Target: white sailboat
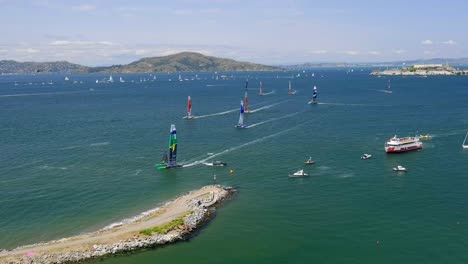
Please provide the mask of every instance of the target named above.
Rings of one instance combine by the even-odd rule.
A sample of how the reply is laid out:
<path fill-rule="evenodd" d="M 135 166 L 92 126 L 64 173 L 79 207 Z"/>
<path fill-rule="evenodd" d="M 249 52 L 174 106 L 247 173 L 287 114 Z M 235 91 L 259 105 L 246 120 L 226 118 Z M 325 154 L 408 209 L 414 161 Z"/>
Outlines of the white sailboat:
<path fill-rule="evenodd" d="M 123 78 L 121 76 L 119 80 L 122 84 L 123 83 L 125 82 Z"/>
<path fill-rule="evenodd" d="M 111 83 L 113 83 L 113 78 L 111 74 L 108 81 Z"/>
<path fill-rule="evenodd" d="M 462 146 L 463 149 L 468 149 L 468 144 L 467 146 L 466 141 L 468 136 L 468 132 L 467 132 L 464 140 Z"/>
<path fill-rule="evenodd" d="M 296 94 L 296 91 L 292 89 L 291 81 L 289 81 L 288 93 L 289 95 L 293 95 Z"/>
<path fill-rule="evenodd" d="M 384 90 L 385 93 L 387 93 L 391 94 L 392 92 L 390 85 L 390 80 L 388 80 L 388 86 L 387 90 Z"/>
<path fill-rule="evenodd" d="M 67 76 L 63 79 L 66 81 L 69 81 L 69 78 Z"/>
<path fill-rule="evenodd" d="M 244 124 L 244 103 L 242 99 L 240 102 L 240 113 L 238 123 L 235 127 L 236 128 L 247 128 L 248 126 Z"/>

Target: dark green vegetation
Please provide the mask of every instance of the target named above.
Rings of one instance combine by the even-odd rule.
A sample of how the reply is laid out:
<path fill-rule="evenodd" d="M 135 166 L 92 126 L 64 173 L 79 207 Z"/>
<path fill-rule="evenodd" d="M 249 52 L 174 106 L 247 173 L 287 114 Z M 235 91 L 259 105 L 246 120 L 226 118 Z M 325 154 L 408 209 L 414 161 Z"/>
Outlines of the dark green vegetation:
<path fill-rule="evenodd" d="M 167 223 L 160 226 L 152 227 L 154 228 L 145 229 L 140 231 L 140 234 L 149 235 L 147 236 L 154 234 L 152 233 L 166 234 L 170 231 L 184 224 L 184 220 L 185 216 L 186 215 L 179 217 Z"/>
<path fill-rule="evenodd" d="M 219 58 L 192 52 L 183 52 L 181 53 L 160 57 L 154 57 L 144 58 L 126 65 L 115 65 L 107 67 L 88 67 L 66 62 L 30 62 L 0 61 L 0 73 L 96 73 L 138 73 L 161 72 L 196 72 L 225 71 L 267 71 L 282 70 L 280 68 L 245 62 L 241 62 L 230 59 Z"/>

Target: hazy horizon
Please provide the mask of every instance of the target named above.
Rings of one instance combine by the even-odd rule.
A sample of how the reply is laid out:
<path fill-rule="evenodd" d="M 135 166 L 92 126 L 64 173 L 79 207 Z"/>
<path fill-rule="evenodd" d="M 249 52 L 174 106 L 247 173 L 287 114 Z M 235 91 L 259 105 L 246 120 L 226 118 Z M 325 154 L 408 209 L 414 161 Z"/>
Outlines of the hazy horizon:
<path fill-rule="evenodd" d="M 0 22 L 5 26 L 1 28 L 0 60 L 35 61 L 66 61 L 88 66 L 104 66 L 116 64 L 126 64 L 144 57 L 162 56 L 185 51 L 199 52 L 206 55 L 270 65 L 312 63 L 334 63 L 338 62 L 355 63 L 378 62 L 439 58 L 468 58 L 468 50 L 464 45 L 468 39 L 463 28 L 468 22 L 464 12 L 468 4 L 462 1 L 453 1 L 449 3 L 426 1 L 422 4 L 395 0 L 390 4 L 383 1 L 355 1 L 351 2 L 333 1 L 323 1 L 312 3 L 305 1 L 289 1 L 281 2 L 257 1 L 251 2 L 232 0 L 180 0 L 171 2 L 140 0 L 130 2 L 100 0 L 77 1 L 70 3 L 54 0 L 36 0 L 26 1 L 0 0 L 3 12 Z"/>

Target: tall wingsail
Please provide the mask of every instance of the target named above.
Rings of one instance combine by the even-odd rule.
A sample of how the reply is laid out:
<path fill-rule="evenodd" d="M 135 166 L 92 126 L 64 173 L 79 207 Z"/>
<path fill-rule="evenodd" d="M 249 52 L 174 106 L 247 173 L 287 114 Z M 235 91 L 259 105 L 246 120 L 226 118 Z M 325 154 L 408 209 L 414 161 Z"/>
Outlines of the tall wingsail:
<path fill-rule="evenodd" d="M 177 154 L 177 142 L 176 129 L 175 125 L 171 124 L 170 130 L 169 143 L 169 158 L 168 162 L 167 167 L 172 168 L 170 167 L 175 167 L 177 166 L 176 162 Z"/>
<path fill-rule="evenodd" d="M 187 117 L 190 118 L 192 117 L 192 101 L 190 96 L 188 96 L 187 107 Z"/>
<path fill-rule="evenodd" d="M 188 96 L 187 103 L 187 115 L 183 118 L 186 119 L 191 119 L 196 117 L 192 115 L 192 101 L 191 96 Z"/>
<path fill-rule="evenodd" d="M 260 80 L 259 87 L 259 95 L 264 95 L 263 90 L 263 85 L 261 81 Z"/>
<path fill-rule="evenodd" d="M 248 127 L 244 124 L 244 104 L 242 100 L 240 102 L 241 106 L 240 107 L 240 113 L 238 123 L 235 127 L 238 128 L 244 128 Z"/>
<path fill-rule="evenodd" d="M 316 104 L 317 100 L 317 88 L 318 87 L 314 86 L 313 91 L 313 102 L 315 102 Z"/>
<path fill-rule="evenodd" d="M 317 88 L 315 85 L 313 89 L 313 93 L 312 100 L 308 103 L 311 104 L 317 104 Z"/>
<path fill-rule="evenodd" d="M 289 81 L 288 92 L 289 95 L 293 95 L 297 92 L 296 91 L 292 89 L 291 81 Z"/>
<path fill-rule="evenodd" d="M 177 142 L 176 129 L 175 125 L 171 124 L 169 138 L 169 149 L 163 156 L 161 163 L 155 165 L 155 168 L 159 170 L 173 168 L 179 167 L 181 166 L 176 163 L 177 157 Z"/>

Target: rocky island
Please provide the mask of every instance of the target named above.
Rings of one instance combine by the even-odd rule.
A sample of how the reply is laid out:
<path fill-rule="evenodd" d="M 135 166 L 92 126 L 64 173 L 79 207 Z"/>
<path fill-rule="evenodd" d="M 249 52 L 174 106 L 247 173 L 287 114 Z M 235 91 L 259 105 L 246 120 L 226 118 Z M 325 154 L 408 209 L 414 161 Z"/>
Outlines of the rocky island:
<path fill-rule="evenodd" d="M 385 75 L 395 75 L 414 76 L 418 76 L 441 75 L 468 75 L 468 70 L 458 70 L 448 65 L 438 64 L 416 64 L 409 67 L 398 69 L 389 69 L 381 71 L 377 70 L 372 72 L 371 75 L 378 75 L 376 76 Z"/>
<path fill-rule="evenodd" d="M 215 209 L 219 205 L 233 193 L 234 189 L 217 185 L 210 185 L 188 193 L 151 211 L 124 224 L 119 223 L 95 232 L 53 241 L 24 246 L 11 250 L 0 250 L 0 263 L 17 264 L 29 263 L 48 264 L 70 263 L 99 258 L 115 254 L 133 251 L 144 248 L 156 247 L 181 240 L 188 237 L 194 230 L 212 217 Z"/>

